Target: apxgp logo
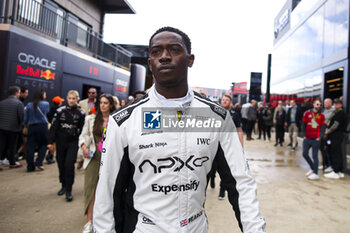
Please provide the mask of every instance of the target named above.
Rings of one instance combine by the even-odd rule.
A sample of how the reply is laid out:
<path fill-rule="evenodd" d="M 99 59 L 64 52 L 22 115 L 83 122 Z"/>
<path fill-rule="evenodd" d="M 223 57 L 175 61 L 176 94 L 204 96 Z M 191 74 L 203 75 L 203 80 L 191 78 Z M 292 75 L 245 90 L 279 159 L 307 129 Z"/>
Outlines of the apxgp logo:
<path fill-rule="evenodd" d="M 178 157 L 176 156 L 165 158 L 160 158 L 156 160 L 158 161 L 154 163 L 147 159 L 142 162 L 139 166 L 139 171 L 143 174 L 144 170 L 150 167 L 152 168 L 154 173 L 162 173 L 163 168 L 164 169 L 171 169 L 175 166 L 174 172 L 177 172 L 184 168 L 184 167 L 192 171 L 197 167 L 202 167 L 204 163 L 208 161 L 209 157 L 205 156 L 201 157 L 196 157 L 193 155 L 189 156 L 186 161 L 184 161 Z"/>
<path fill-rule="evenodd" d="M 143 128 L 146 129 L 160 129 L 161 127 L 161 113 L 158 109 L 157 111 L 144 111 L 143 114 Z"/>

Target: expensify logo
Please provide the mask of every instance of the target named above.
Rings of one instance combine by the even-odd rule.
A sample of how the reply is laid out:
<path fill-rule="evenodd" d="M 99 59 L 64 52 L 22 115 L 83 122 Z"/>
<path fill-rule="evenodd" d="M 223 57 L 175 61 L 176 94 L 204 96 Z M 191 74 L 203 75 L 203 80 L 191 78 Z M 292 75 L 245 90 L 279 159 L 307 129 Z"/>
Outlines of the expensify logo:
<path fill-rule="evenodd" d="M 184 184 L 177 185 L 179 184 L 167 185 L 152 184 L 151 187 L 151 188 L 153 192 L 157 192 L 164 193 L 164 195 L 167 195 L 168 193 L 175 192 L 180 192 L 192 190 L 196 191 L 198 189 L 200 182 L 201 181 L 193 180 L 188 183 Z"/>

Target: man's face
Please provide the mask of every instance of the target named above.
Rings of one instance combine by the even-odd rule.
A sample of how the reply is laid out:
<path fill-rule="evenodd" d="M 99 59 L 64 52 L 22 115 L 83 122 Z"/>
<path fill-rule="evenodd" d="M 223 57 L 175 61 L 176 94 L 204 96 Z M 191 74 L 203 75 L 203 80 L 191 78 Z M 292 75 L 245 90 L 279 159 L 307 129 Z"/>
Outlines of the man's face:
<path fill-rule="evenodd" d="M 20 96 L 24 99 L 28 97 L 29 91 L 27 90 L 24 91 L 26 92 L 20 92 Z"/>
<path fill-rule="evenodd" d="M 327 110 L 328 109 L 332 107 L 332 100 L 327 98 L 327 99 L 324 100 L 324 106 Z"/>
<path fill-rule="evenodd" d="M 150 53 L 150 57 L 148 61 L 149 67 L 153 74 L 155 78 L 156 84 L 165 87 L 176 87 L 181 83 L 185 81 L 187 82 L 187 73 L 188 67 L 192 67 L 194 59 L 194 55 L 188 54 L 187 50 L 182 40 L 182 37 L 176 33 L 165 31 L 154 36 L 151 42 Z"/>
<path fill-rule="evenodd" d="M 315 110 L 319 111 L 321 108 L 321 102 L 319 101 L 315 101 L 313 105 Z"/>
<path fill-rule="evenodd" d="M 291 106 L 294 108 L 296 107 L 296 102 L 294 101 L 290 101 Z"/>
<path fill-rule="evenodd" d="M 342 108 L 342 104 L 340 103 L 334 103 L 334 106 L 337 111 L 339 109 Z"/>
<path fill-rule="evenodd" d="M 231 104 L 231 102 L 230 98 L 229 98 L 225 96 L 224 95 L 221 101 L 221 104 L 224 108 L 229 109 Z"/>
<path fill-rule="evenodd" d="M 89 100 L 94 100 L 97 96 L 97 92 L 95 88 L 90 88 L 88 91 L 88 96 Z"/>
<path fill-rule="evenodd" d="M 20 93 L 22 92 L 19 91 L 17 92 L 16 92 L 15 96 L 14 94 L 15 98 L 19 99 L 18 98 L 20 97 Z"/>
<path fill-rule="evenodd" d="M 278 101 L 278 105 L 281 106 L 282 106 L 283 102 L 282 104 L 282 101 Z"/>

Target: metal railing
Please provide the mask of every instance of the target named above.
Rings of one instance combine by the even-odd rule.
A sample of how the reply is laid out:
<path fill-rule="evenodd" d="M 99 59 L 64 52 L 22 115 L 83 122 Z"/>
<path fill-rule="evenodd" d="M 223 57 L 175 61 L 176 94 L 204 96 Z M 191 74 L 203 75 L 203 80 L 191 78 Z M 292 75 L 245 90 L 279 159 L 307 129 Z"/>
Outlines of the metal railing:
<path fill-rule="evenodd" d="M 75 47 L 81 51 L 86 52 L 99 59 L 128 69 L 131 61 L 132 53 L 120 46 L 113 45 L 103 42 L 102 35 L 96 32 L 94 32 L 85 24 L 71 19 L 70 14 L 56 9 L 56 12 L 43 4 L 37 0 L 13 0 L 12 11 L 9 8 L 10 0 L 5 0 L 0 6 L 0 23 L 9 23 L 13 24 L 18 23 L 35 30 L 55 40 L 64 46 Z"/>

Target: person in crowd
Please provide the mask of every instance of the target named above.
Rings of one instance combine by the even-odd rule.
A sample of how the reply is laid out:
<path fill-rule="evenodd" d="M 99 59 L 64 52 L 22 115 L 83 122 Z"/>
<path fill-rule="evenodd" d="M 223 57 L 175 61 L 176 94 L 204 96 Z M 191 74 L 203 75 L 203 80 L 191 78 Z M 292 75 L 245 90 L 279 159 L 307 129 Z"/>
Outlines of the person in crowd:
<path fill-rule="evenodd" d="M 274 114 L 273 119 L 276 119 L 276 115 L 278 110 L 276 110 L 280 108 L 278 107 L 283 107 L 281 108 L 285 109 L 283 105 L 283 102 L 280 100 L 279 100 L 277 105 L 274 110 Z M 275 120 L 274 123 L 275 125 Z"/>
<path fill-rule="evenodd" d="M 297 138 L 298 136 L 299 130 L 301 127 L 301 123 L 303 115 L 302 111 L 301 110 L 297 105 L 295 100 L 291 100 L 290 102 L 290 106 L 287 111 L 286 118 L 285 127 L 286 129 L 287 127 L 290 140 L 290 143 L 287 145 L 291 147 L 293 151 L 295 151 L 298 144 Z"/>
<path fill-rule="evenodd" d="M 264 140 L 266 140 L 266 137 L 265 132 L 267 135 L 267 140 L 270 141 L 271 139 L 271 128 L 273 125 L 273 114 L 271 108 L 268 106 L 266 107 L 267 111 L 266 109 L 266 113 L 267 114 L 263 115 L 264 124 L 265 128 L 264 133 Z"/>
<path fill-rule="evenodd" d="M 287 99 L 286 101 L 285 99 L 284 108 L 287 115 L 289 108 L 291 108 L 291 104 L 289 99 Z"/>
<path fill-rule="evenodd" d="M 120 107 L 124 107 L 126 105 L 126 101 L 127 100 L 123 99 L 120 101 Z"/>
<path fill-rule="evenodd" d="M 26 135 L 23 134 L 23 127 L 22 129 L 18 134 L 17 148 L 17 153 L 15 154 L 15 158 L 16 160 L 20 160 L 25 158 L 26 150 L 26 144 L 27 142 Z M 29 91 L 27 87 L 22 86 L 21 88 L 20 86 L 20 94 L 19 99 L 23 104 L 25 107 L 25 102 L 29 94 Z"/>
<path fill-rule="evenodd" d="M 322 165 L 318 167 L 320 168 L 318 169 L 323 169 L 325 173 L 333 171 L 331 165 L 329 155 L 327 151 L 327 148 L 326 139 L 324 136 L 321 140 L 320 150 L 322 155 Z M 326 98 L 324 101 L 324 107 L 322 110 L 323 115 L 324 113 L 325 118 L 325 122 L 328 127 L 328 125 L 329 121 L 335 110 L 333 104 L 333 102 L 331 98 Z"/>
<path fill-rule="evenodd" d="M 69 202 L 73 200 L 72 192 L 72 188 L 74 181 L 74 164 L 77 158 L 78 144 L 78 139 L 84 124 L 85 114 L 78 106 L 77 103 L 79 99 L 79 93 L 75 90 L 70 90 L 67 94 L 67 106 L 63 106 L 57 109 L 52 122 L 49 136 L 48 149 L 52 151 L 53 143 L 56 143 L 56 158 L 59 171 L 59 180 L 62 186 L 56 195 L 60 196 L 66 194 L 66 200 Z"/>
<path fill-rule="evenodd" d="M 257 119 L 257 109 L 256 111 L 257 102 L 255 100 L 251 100 L 251 105 L 248 109 L 247 116 L 247 140 L 255 140 L 252 137 L 252 133 L 254 129 L 255 123 Z"/>
<path fill-rule="evenodd" d="M 15 158 L 17 144 L 19 133 L 22 129 L 22 125 L 24 116 L 24 107 L 22 102 L 18 99 L 20 95 L 20 88 L 17 86 L 10 86 L 8 89 L 8 97 L 0 102 L 0 154 L 2 162 L 6 157 L 9 162 L 9 168 L 18 168 L 22 167 L 22 164 L 18 163 Z"/>
<path fill-rule="evenodd" d="M 137 91 L 134 93 L 135 99 L 140 98 L 146 94 L 146 92 L 144 91 Z"/>
<path fill-rule="evenodd" d="M 206 93 L 202 91 L 201 90 L 200 95 L 202 95 L 203 97 L 207 97 Z"/>
<path fill-rule="evenodd" d="M 257 139 L 260 140 L 262 135 L 264 136 L 264 140 L 266 139 L 265 136 L 265 126 L 263 116 L 266 115 L 266 110 L 263 104 L 264 103 L 260 103 L 258 108 L 257 111 L 257 115 L 258 131 L 259 135 Z"/>
<path fill-rule="evenodd" d="M 250 106 L 251 108 L 251 104 L 252 103 L 248 102 L 244 104 L 243 103 L 240 113 L 241 113 L 242 127 L 243 131 L 246 133 L 247 133 L 248 117 L 248 113 Z"/>
<path fill-rule="evenodd" d="M 135 98 L 134 96 L 130 95 L 128 98 L 128 103 L 130 103 L 134 102 Z"/>
<path fill-rule="evenodd" d="M 334 104 L 335 110 L 329 119 L 329 123 L 325 133 L 327 145 L 329 149 L 331 166 L 333 171 L 324 175 L 325 178 L 339 179 L 344 177 L 343 168 L 344 170 L 343 164 L 343 160 L 344 154 L 342 148 L 343 143 L 344 139 L 344 135 L 347 125 L 347 116 L 343 108 L 343 103 L 339 98 L 334 99 Z"/>
<path fill-rule="evenodd" d="M 51 125 L 52 123 L 52 121 L 57 109 L 62 106 L 62 102 L 64 102 L 64 99 L 59 96 L 55 96 L 52 100 L 52 101 L 49 113 L 47 115 L 48 120 Z M 55 163 L 54 156 L 54 155 L 56 152 L 56 143 L 53 143 L 48 152 L 46 156 L 46 158 L 47 164 L 51 164 Z"/>
<path fill-rule="evenodd" d="M 318 156 L 318 152 L 320 145 L 320 141 L 324 134 L 326 126 L 325 119 L 324 115 L 320 112 L 321 106 L 321 101 L 316 99 L 313 103 L 313 109 L 306 111 L 303 116 L 302 122 L 302 132 L 305 134 L 303 142 L 303 156 L 307 162 L 311 169 L 305 174 L 309 180 L 319 180 L 318 171 L 318 163 L 319 165 Z M 309 153 L 309 148 L 312 148 L 312 158 L 310 158 Z"/>
<path fill-rule="evenodd" d="M 244 143 L 243 136 L 243 131 L 241 125 L 241 120 L 238 114 L 232 107 L 232 99 L 230 95 L 226 94 L 222 97 L 221 102 L 221 106 L 228 110 L 231 116 L 233 121 L 236 128 L 236 132 L 238 133 L 239 139 L 242 146 L 243 148 L 243 141 Z M 215 188 L 215 182 L 216 164 L 214 160 L 210 181 L 211 188 Z M 220 182 L 220 189 L 218 199 L 222 201 L 225 197 L 225 189 L 222 184 L 222 182 Z"/>
<path fill-rule="evenodd" d="M 22 86 L 20 89 L 20 93 L 19 100 L 24 104 L 25 104 L 25 100 L 26 100 L 29 94 L 29 89 L 26 87 Z"/>
<path fill-rule="evenodd" d="M 97 98 L 98 92 L 97 94 L 97 89 L 93 87 L 90 87 L 88 90 L 88 98 L 79 101 L 78 105 L 84 112 L 86 116 L 92 114 L 94 114 L 96 111 L 96 106 L 98 105 L 97 100 L 98 100 Z M 83 156 L 79 154 L 77 158 L 77 169 L 81 169 L 83 165 Z"/>
<path fill-rule="evenodd" d="M 275 132 L 276 142 L 274 146 L 276 146 L 280 145 L 281 147 L 283 146 L 284 138 L 284 129 L 286 114 L 282 104 L 280 104 L 276 107 L 275 112 L 275 117 L 273 121 L 274 121 L 275 128 Z"/>
<path fill-rule="evenodd" d="M 221 102 L 221 106 L 222 106 L 229 111 L 230 114 L 235 125 L 241 145 L 244 146 L 243 133 L 241 119 L 239 115 L 232 107 L 232 98 L 230 95 L 226 94 L 222 97 Z"/>
<path fill-rule="evenodd" d="M 53 118 L 55 113 L 56 113 L 57 109 L 62 106 L 62 104 L 65 100 L 59 96 L 55 96 L 54 98 L 53 96 L 52 102 L 51 104 L 49 113 L 47 114 L 47 118 L 50 124 L 51 123 L 52 123 Z"/>
<path fill-rule="evenodd" d="M 95 114 L 90 115 L 86 117 L 83 129 L 81 134 L 79 137 L 79 150 L 81 150 L 84 156 L 84 163 L 83 167 L 85 168 L 84 179 L 84 210 L 87 217 L 87 222 L 84 227 L 83 233 L 90 233 L 92 229 L 93 210 L 95 195 L 95 191 L 97 184 L 101 159 L 102 144 L 104 139 L 106 129 L 110 113 L 116 109 L 114 99 L 110 94 L 102 94 L 99 98 L 99 106 Z"/>
<path fill-rule="evenodd" d="M 44 169 L 43 162 L 47 150 L 48 130 L 48 125 L 47 114 L 50 108 L 49 104 L 46 100 L 46 92 L 43 90 L 39 90 L 34 93 L 33 97 L 32 102 L 28 103 L 25 109 L 24 122 L 25 127 L 28 127 L 27 144 L 27 153 L 26 157 L 27 165 L 27 171 L 31 172 L 35 171 L 35 167 L 41 171 L 45 170 Z M 38 152 L 38 156 L 34 164 L 34 154 L 36 150 Z"/>
<path fill-rule="evenodd" d="M 102 153 L 99 179 L 96 191 L 93 218 L 93 232 L 188 232 L 195 233 L 208 231 L 208 224 L 204 208 L 207 180 L 212 167 L 212 161 L 216 160 L 220 176 L 236 215 L 241 230 L 247 232 L 265 232 L 265 221 L 260 215 L 258 202 L 256 194 L 256 185 L 251 175 L 238 135 L 233 132 L 235 127 L 230 114 L 222 107 L 194 92 L 189 88 L 187 79 L 188 67 L 192 67 L 194 60 L 194 56 L 191 52 L 191 45 L 190 40 L 186 34 L 176 28 L 166 27 L 160 29 L 151 36 L 149 49 L 150 55 L 148 62 L 155 81 L 149 93 L 127 107 L 116 112 L 110 116 Z M 164 106 L 175 106 L 172 111 L 175 115 L 180 111 L 190 110 L 199 119 L 204 117 L 203 108 L 223 120 L 220 132 L 195 132 L 181 133 L 180 137 L 171 132 L 159 132 L 156 128 L 149 131 L 143 131 L 143 111 L 145 107 L 160 108 Z M 147 113 L 147 119 L 153 119 L 154 123 L 147 126 L 154 128 L 156 121 L 160 121 L 160 111 Z"/>
<path fill-rule="evenodd" d="M 85 115 L 89 115 L 95 113 L 95 107 L 97 99 L 97 89 L 92 87 L 88 89 L 88 98 L 81 100 L 78 105 L 79 105 L 82 110 L 84 111 Z"/>
<path fill-rule="evenodd" d="M 117 96 L 113 96 L 114 102 L 114 109 L 119 109 L 120 108 L 120 104 L 119 100 Z"/>
<path fill-rule="evenodd" d="M 241 113 L 242 105 L 241 107 L 240 103 L 236 103 L 236 105 L 235 103 L 233 109 L 238 113 L 242 121 L 242 117 Z M 243 127 L 242 125 L 242 129 L 243 131 Z"/>

